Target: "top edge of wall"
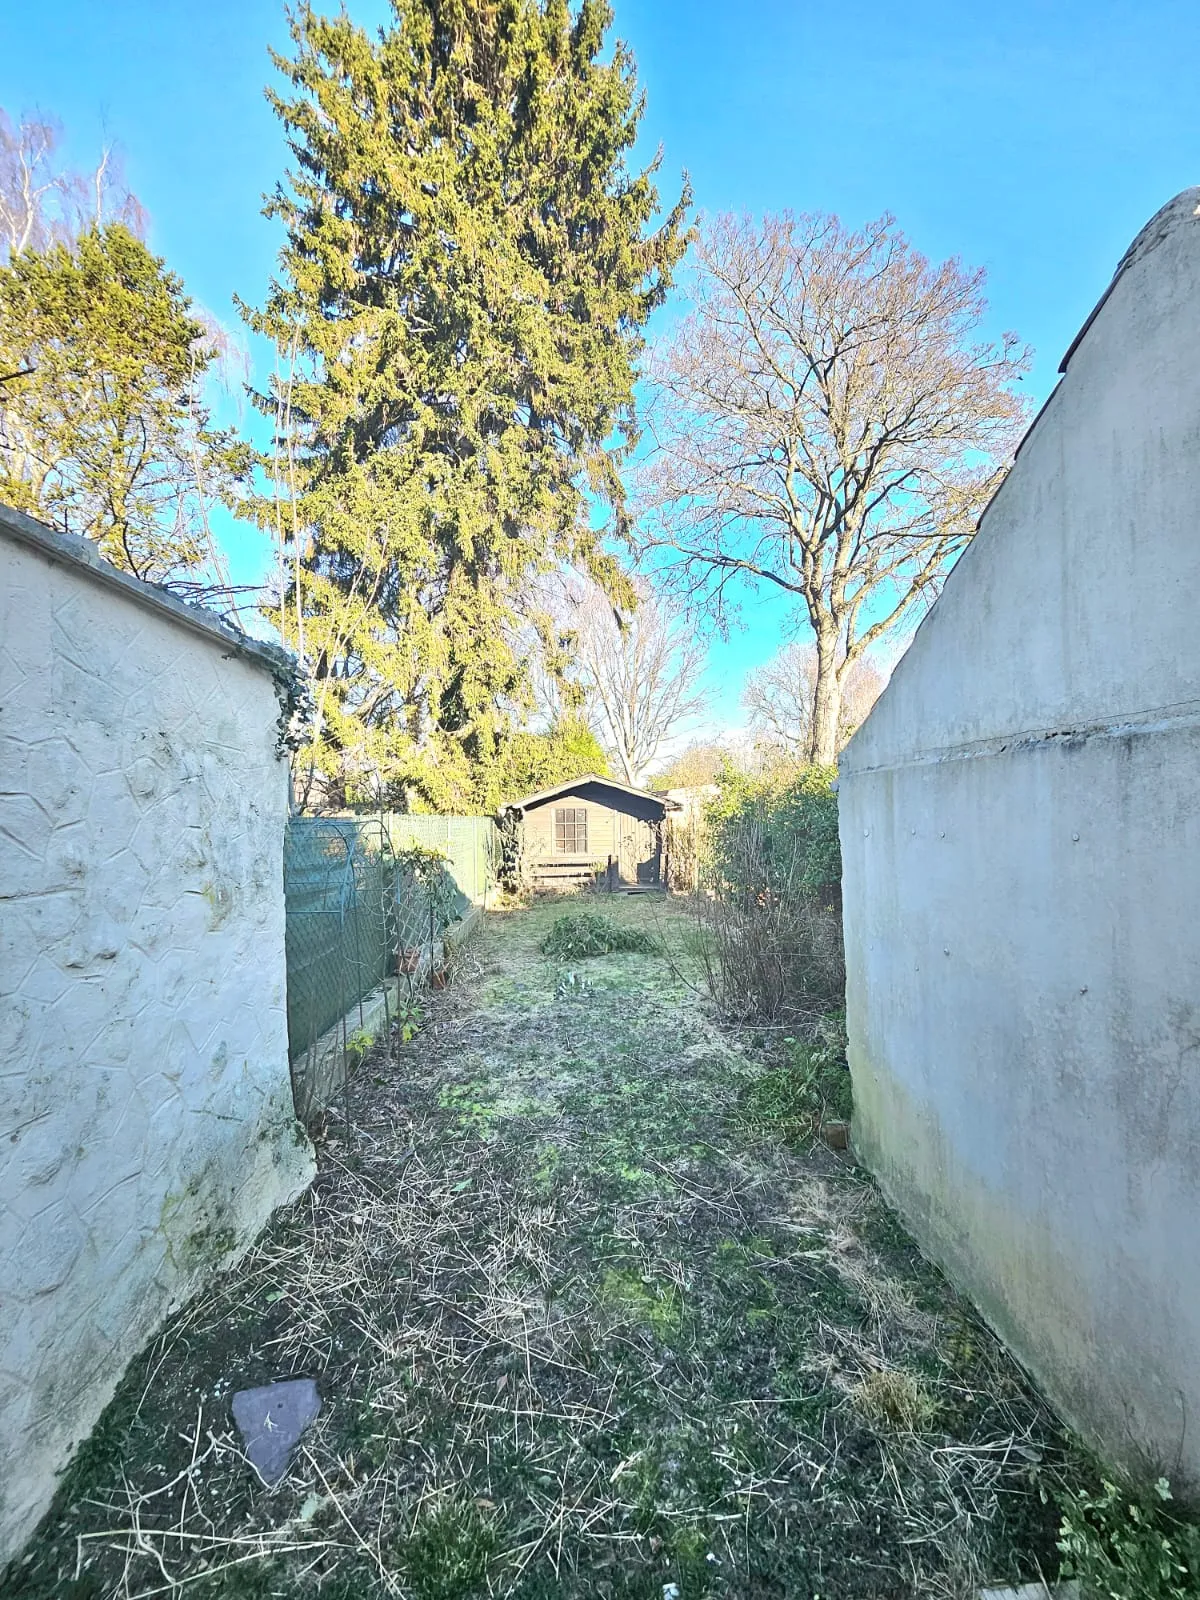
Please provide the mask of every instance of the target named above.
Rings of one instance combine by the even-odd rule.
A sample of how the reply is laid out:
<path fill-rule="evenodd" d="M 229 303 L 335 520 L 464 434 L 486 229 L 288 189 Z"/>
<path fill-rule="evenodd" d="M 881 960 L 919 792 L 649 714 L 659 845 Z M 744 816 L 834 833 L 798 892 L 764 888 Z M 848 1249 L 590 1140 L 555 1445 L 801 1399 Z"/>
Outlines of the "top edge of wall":
<path fill-rule="evenodd" d="M 1064 355 L 1058 369 L 1060 374 L 1066 374 L 1071 359 L 1121 278 L 1135 263 L 1151 253 L 1173 233 L 1186 225 L 1200 223 L 1200 186 L 1193 186 L 1182 191 L 1156 212 L 1135 237 L 1119 262 L 1111 280 Z"/>
<path fill-rule="evenodd" d="M 891 763 L 894 756 L 882 757 L 880 748 L 896 749 L 894 733 L 880 732 L 881 723 L 918 666 L 926 630 L 968 578 L 987 543 L 984 536 L 998 500 L 1010 492 L 1016 473 L 1009 473 L 985 506 L 977 524 L 977 533 L 948 572 L 945 587 L 920 621 L 910 645 L 896 665 L 883 694 L 838 759 L 841 775 L 849 776 Z M 1118 286 L 1130 274 L 1142 274 L 1150 256 L 1173 240 L 1172 256 L 1200 257 L 1200 186 L 1186 188 L 1158 210 L 1133 238 L 1103 293 L 1066 352 L 1060 370 L 1063 374 L 1104 311 Z M 1166 708 L 1151 699 L 1127 706 L 1119 702 L 1064 717 L 1060 714 L 990 728 L 983 734 L 953 738 L 930 749 L 963 753 L 986 753 L 995 739 L 1009 744 L 1028 738 L 1120 725 L 1142 726 L 1150 714 L 1145 708 L 1154 706 L 1154 723 Z M 1075 372 L 1059 380 L 1027 428 L 1014 455 L 1016 464 L 1081 375 Z M 1193 716 L 1194 694 L 1172 696 Z"/>
<path fill-rule="evenodd" d="M 274 674 L 282 669 L 291 672 L 295 659 L 282 647 L 254 638 L 199 606 L 187 603 L 160 586 L 131 576 L 104 559 L 93 542 L 85 537 L 60 532 L 8 506 L 0 505 L 0 537 L 39 553 L 50 562 L 66 564 L 93 581 L 124 596 L 128 600 L 202 636 L 231 653 Z"/>

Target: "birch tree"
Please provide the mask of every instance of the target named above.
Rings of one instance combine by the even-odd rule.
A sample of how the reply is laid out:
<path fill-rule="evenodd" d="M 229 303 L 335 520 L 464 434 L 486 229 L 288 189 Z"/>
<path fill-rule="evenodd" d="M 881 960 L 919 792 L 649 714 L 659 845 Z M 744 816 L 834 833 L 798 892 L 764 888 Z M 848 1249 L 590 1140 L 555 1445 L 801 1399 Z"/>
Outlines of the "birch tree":
<path fill-rule="evenodd" d="M 119 155 L 111 146 L 104 148 L 95 167 L 87 172 L 65 168 L 57 159 L 62 130 L 56 121 L 37 113 L 15 120 L 0 107 L 0 263 L 25 251 L 44 252 L 55 244 L 67 244 L 85 230 L 119 222 L 140 238 L 145 232 L 144 210 L 126 185 Z"/>
<path fill-rule="evenodd" d="M 644 535 L 647 546 L 672 552 L 678 579 L 719 613 L 727 610 L 734 580 L 775 587 L 797 597 L 811 630 L 816 666 L 808 760 L 829 764 L 836 756 L 841 701 L 850 675 L 866 650 L 932 599 L 948 566 L 971 537 L 980 514 L 1003 477 L 1028 415 L 1015 386 L 1030 356 L 1011 333 L 994 343 L 982 338 L 984 275 L 951 260 L 935 266 L 912 247 L 888 215 L 855 231 L 831 215 L 783 215 L 757 221 L 722 215 L 702 229 L 686 314 L 653 356 Z"/>

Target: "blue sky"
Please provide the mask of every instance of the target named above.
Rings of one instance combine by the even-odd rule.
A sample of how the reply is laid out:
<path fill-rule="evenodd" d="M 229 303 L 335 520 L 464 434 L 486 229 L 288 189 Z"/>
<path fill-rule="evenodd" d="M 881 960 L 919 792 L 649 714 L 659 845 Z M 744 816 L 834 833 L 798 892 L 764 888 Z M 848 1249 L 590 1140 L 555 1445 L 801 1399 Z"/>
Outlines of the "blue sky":
<path fill-rule="evenodd" d="M 663 192 L 672 195 L 686 166 L 703 210 L 825 209 L 856 224 L 889 209 L 917 246 L 932 257 L 956 256 L 988 270 L 993 333 L 1014 328 L 1038 353 L 1028 386 L 1038 401 L 1052 388 L 1058 362 L 1136 231 L 1163 202 L 1200 177 L 1199 7 L 1194 0 L 1009 0 L 987 7 L 960 0 L 847 0 L 819 5 L 800 0 L 615 0 L 616 30 L 634 49 L 648 96 L 642 154 L 663 145 Z M 121 144 L 131 185 L 151 215 L 151 243 L 184 278 L 195 299 L 232 321 L 232 295 L 261 301 L 279 241 L 259 205 L 286 162 L 283 140 L 261 92 L 271 73 L 266 47 L 287 44 L 282 5 L 272 0 L 53 0 L 38 6 L 0 0 L 0 105 L 12 113 L 37 107 L 63 120 L 69 157 L 86 164 L 105 138 Z M 778 646 L 785 618 L 766 597 L 748 607 L 749 626 L 713 650 L 713 720 L 737 721 L 741 676 Z M 251 529 L 228 539 L 235 578 L 248 582 L 264 574 L 270 551 Z M 381 0 L 351 0 L 351 14 L 371 25 L 387 16 Z"/>

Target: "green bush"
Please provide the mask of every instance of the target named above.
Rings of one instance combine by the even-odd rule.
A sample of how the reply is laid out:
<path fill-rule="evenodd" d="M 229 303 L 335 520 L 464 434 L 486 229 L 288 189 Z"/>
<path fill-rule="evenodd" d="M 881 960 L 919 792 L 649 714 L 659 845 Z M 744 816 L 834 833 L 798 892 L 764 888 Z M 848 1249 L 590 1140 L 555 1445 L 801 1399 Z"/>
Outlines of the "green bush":
<path fill-rule="evenodd" d="M 733 772 L 722 778 L 720 794 L 707 810 L 709 864 L 717 880 L 756 894 L 785 883 L 789 891 L 823 896 L 840 884 L 841 871 L 835 768 L 812 766 L 783 776 L 751 777 Z"/>
<path fill-rule="evenodd" d="M 705 893 L 695 904 L 703 932 L 700 953 L 704 979 L 722 1015 L 731 1020 L 787 1021 L 806 1029 L 818 1016 L 844 1004 L 845 979 L 840 907 L 840 855 L 834 769 L 812 767 L 786 775 L 752 779 L 735 773 L 723 778 L 721 792 L 706 813 Z"/>
<path fill-rule="evenodd" d="M 1170 1510 L 1172 1499 L 1167 1479 L 1159 1478 L 1151 1493 L 1139 1492 L 1102 1478 L 1099 1493 L 1075 1492 L 1066 1495 L 1057 1545 L 1063 1557 L 1063 1576 L 1077 1578 L 1088 1600 L 1196 1600 L 1200 1595 L 1200 1527 Z"/>
<path fill-rule="evenodd" d="M 622 952 L 657 953 L 658 946 L 655 940 L 642 930 L 626 928 L 604 915 L 592 913 L 562 915 L 554 923 L 542 943 L 541 948 L 544 954 L 561 959 L 571 959 Z"/>

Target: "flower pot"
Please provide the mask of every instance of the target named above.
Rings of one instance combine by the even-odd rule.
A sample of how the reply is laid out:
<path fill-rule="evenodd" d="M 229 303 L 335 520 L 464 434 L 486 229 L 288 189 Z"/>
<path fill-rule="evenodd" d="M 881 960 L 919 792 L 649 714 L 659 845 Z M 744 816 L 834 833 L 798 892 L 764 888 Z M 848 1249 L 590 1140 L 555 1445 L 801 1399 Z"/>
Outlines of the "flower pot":
<path fill-rule="evenodd" d="M 414 974 L 419 970 L 421 954 L 420 947 L 412 947 L 401 950 L 398 957 L 398 973 L 403 974 Z"/>

